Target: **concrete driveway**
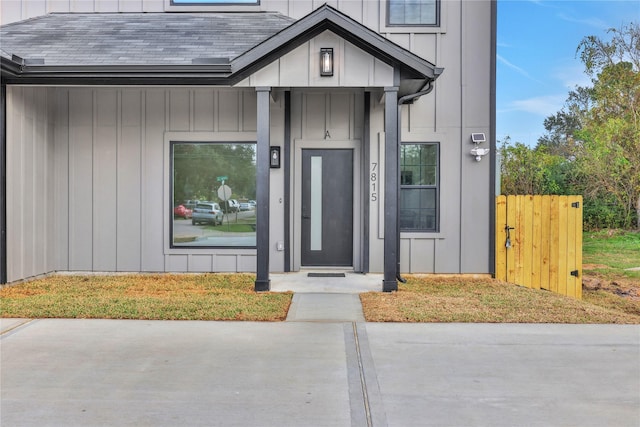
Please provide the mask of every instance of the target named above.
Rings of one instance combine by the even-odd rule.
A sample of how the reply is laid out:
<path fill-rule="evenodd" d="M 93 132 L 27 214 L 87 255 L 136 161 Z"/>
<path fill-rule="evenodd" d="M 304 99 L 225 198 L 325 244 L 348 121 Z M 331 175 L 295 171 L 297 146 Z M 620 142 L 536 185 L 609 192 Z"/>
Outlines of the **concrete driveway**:
<path fill-rule="evenodd" d="M 291 321 L 278 323 L 94 320 L 2 320 L 1 353 L 1 426 L 528 426 L 640 426 L 640 326 L 592 325 L 447 324 L 384 324 L 357 322 L 327 322 Z"/>

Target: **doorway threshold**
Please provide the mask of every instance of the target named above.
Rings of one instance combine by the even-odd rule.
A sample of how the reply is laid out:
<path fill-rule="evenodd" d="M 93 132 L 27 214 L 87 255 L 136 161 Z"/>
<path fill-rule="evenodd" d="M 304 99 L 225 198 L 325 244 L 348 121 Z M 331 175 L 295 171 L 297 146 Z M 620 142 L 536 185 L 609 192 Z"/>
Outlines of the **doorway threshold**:
<path fill-rule="evenodd" d="M 307 277 L 328 278 L 342 278 L 346 277 L 345 273 L 327 272 L 309 272 L 308 274 L 307 272 Z"/>
<path fill-rule="evenodd" d="M 383 274 L 371 273 L 364 274 L 351 271 L 319 271 L 314 269 L 314 271 L 302 271 L 286 273 L 270 273 L 270 290 L 274 292 L 280 292 L 329 293 L 349 293 L 378 292 L 382 291 Z M 310 276 L 309 273 L 336 273 L 340 276 Z"/>

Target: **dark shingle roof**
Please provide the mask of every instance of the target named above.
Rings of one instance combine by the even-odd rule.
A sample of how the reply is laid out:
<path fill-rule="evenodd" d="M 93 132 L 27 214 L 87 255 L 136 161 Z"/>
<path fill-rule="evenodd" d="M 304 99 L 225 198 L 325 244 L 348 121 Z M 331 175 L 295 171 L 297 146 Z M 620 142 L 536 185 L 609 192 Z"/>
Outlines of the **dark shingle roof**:
<path fill-rule="evenodd" d="M 403 48 L 330 6 L 325 4 L 298 21 L 275 12 L 229 13 L 147 13 L 51 14 L 7 25 L 0 29 L 0 73 L 7 84 L 173 84 L 233 85 L 324 31 L 330 31 L 371 55 L 391 65 L 400 71 L 400 95 L 424 91 L 428 83 L 430 91 L 435 80 L 444 70 Z"/>
<path fill-rule="evenodd" d="M 3 56 L 16 55 L 25 59 L 43 59 L 46 66 L 65 65 L 190 65 L 194 60 L 216 58 L 232 59 L 247 51 L 293 23 L 294 19 L 273 12 L 257 12 L 253 13 L 111 13 L 89 14 L 51 14 L 3 26 L 0 30 L 0 47 Z"/>

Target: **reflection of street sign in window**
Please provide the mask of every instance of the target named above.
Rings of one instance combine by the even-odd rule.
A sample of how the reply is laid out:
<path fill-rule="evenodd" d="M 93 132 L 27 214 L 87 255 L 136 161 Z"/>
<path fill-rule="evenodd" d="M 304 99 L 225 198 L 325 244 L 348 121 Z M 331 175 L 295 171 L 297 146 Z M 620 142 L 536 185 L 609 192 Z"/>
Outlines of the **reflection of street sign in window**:
<path fill-rule="evenodd" d="M 230 187 L 226 185 L 223 185 L 219 187 L 217 192 L 218 196 L 221 200 L 226 201 L 231 197 L 232 193 L 232 191 Z"/>
<path fill-rule="evenodd" d="M 189 200 L 198 199 L 198 203 L 218 204 L 225 215 L 225 223 L 228 219 L 227 213 L 239 211 L 239 205 L 233 197 L 235 193 L 251 198 L 255 198 L 256 174 L 256 142 L 194 142 L 172 141 L 170 147 L 170 162 L 171 168 L 169 185 L 172 190 L 170 209 L 172 214 L 175 207 Z M 170 228 L 171 248 L 256 247 L 255 215 L 244 214 L 239 216 L 240 223 L 231 227 L 229 223 L 220 226 L 220 221 L 214 221 L 214 224 L 204 225 L 197 219 L 189 224 L 174 219 L 174 226 Z"/>

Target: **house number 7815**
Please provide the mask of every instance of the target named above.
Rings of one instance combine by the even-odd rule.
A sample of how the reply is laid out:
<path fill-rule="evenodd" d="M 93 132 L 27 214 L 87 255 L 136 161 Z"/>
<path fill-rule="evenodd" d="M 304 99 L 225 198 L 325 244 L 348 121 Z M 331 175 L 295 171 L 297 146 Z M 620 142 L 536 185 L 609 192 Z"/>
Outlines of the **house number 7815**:
<path fill-rule="evenodd" d="M 371 192 L 371 201 L 375 202 L 378 198 L 377 189 L 378 184 L 377 183 L 377 163 L 372 163 L 370 174 Z"/>

